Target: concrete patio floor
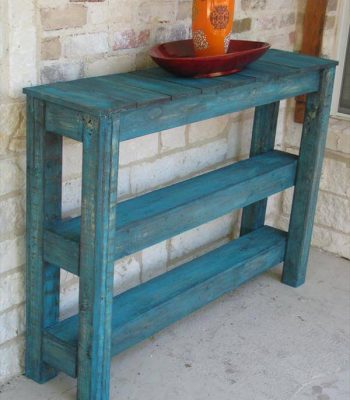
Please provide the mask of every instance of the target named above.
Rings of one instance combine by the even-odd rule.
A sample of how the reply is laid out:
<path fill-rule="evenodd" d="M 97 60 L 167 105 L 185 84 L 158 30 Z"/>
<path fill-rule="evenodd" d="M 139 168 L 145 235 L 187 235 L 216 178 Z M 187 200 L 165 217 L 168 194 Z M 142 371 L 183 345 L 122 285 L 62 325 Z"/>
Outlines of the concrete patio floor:
<path fill-rule="evenodd" d="M 313 249 L 311 253 L 307 284 L 296 290 L 280 283 L 281 267 L 274 269 L 158 334 L 154 337 L 114 358 L 112 363 L 111 400 L 262 400 L 350 400 L 350 262 Z M 74 400 L 76 390 L 75 381 L 61 374 L 57 378 L 41 386 L 22 377 L 17 378 L 0 388 L 0 400 Z"/>

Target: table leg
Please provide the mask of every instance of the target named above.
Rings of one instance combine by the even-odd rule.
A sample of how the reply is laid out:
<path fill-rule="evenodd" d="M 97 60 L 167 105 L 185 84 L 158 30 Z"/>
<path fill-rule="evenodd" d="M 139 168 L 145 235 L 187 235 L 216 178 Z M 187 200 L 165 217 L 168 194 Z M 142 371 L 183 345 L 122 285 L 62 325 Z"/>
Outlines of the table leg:
<path fill-rule="evenodd" d="M 42 101 L 28 97 L 27 108 L 27 218 L 27 253 L 26 276 L 26 353 L 25 372 L 27 376 L 40 383 L 45 382 L 56 375 L 56 370 L 44 363 L 42 346 L 43 330 L 57 321 L 59 316 L 59 294 L 60 268 L 44 262 L 43 257 L 43 238 L 45 226 L 52 221 L 61 218 L 62 149 L 62 137 L 45 131 L 45 105 Z"/>
<path fill-rule="evenodd" d="M 256 107 L 255 112 L 253 129 L 250 156 L 252 157 L 259 154 L 267 152 L 274 149 L 278 115 L 280 102 L 275 102 L 273 103 L 257 107 Z M 241 236 L 257 229 L 264 225 L 267 205 L 267 198 L 246 207 L 243 210 L 241 226 Z"/>
<path fill-rule="evenodd" d="M 301 142 L 296 181 L 289 230 L 286 254 L 284 264 L 282 281 L 290 286 L 297 287 L 304 283 L 305 279 L 315 213 L 325 147 L 327 134 L 333 87 L 335 69 L 331 68 L 321 72 L 320 79 L 320 88 L 318 92 L 307 95 L 306 110 Z"/>
<path fill-rule="evenodd" d="M 78 354 L 78 400 L 109 400 L 109 395 L 112 303 L 113 295 L 113 248 L 115 232 L 117 193 L 119 130 L 120 123 L 118 117 L 111 118 L 107 117 L 96 118 L 87 116 L 84 120 L 83 145 L 83 174 L 80 261 L 79 333 Z"/>

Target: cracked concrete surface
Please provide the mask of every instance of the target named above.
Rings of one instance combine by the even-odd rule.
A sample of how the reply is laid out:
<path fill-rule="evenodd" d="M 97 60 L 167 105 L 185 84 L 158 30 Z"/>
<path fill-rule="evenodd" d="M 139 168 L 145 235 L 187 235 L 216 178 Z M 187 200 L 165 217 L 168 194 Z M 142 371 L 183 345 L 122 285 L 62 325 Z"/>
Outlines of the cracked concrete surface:
<path fill-rule="evenodd" d="M 120 400 L 291 400 L 350 400 L 350 262 L 312 249 L 307 283 L 296 290 L 280 283 L 281 266 L 272 270 L 160 333 L 154 337 L 114 358 L 112 364 L 111 399 Z M 0 400 L 75 400 L 75 381 L 61 374 L 57 378 L 41 386 L 22 377 L 17 378 L 0 388 Z"/>

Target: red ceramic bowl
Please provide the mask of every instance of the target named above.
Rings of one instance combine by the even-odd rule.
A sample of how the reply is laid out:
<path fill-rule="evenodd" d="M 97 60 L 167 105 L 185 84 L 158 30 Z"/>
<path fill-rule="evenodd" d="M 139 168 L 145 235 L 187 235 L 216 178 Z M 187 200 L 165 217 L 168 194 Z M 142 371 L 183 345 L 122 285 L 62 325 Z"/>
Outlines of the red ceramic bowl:
<path fill-rule="evenodd" d="M 270 47 L 269 43 L 241 40 L 231 40 L 227 53 L 222 55 L 202 57 L 195 57 L 192 39 L 185 40 L 170 42 L 158 45 L 151 49 L 150 55 L 157 64 L 168 71 L 178 76 L 202 78 L 220 76 L 231 74 L 241 71 L 245 66 L 261 57 Z"/>

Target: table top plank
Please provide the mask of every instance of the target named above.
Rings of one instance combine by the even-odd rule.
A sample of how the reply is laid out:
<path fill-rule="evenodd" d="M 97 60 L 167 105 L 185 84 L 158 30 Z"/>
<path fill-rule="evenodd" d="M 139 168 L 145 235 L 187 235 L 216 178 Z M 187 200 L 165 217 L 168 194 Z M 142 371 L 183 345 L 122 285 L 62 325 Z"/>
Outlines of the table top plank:
<path fill-rule="evenodd" d="M 161 82 L 155 77 L 140 74 L 140 71 L 136 71 L 117 75 L 119 82 L 123 83 L 127 85 L 143 89 L 154 91 L 165 94 L 169 96 L 173 99 L 177 98 L 197 95 L 201 93 L 201 90 L 192 86 L 188 86 L 170 81 L 162 80 Z"/>
<path fill-rule="evenodd" d="M 186 88 L 199 89 L 200 93 L 217 92 L 226 88 L 231 87 L 222 77 L 210 78 L 200 78 L 194 79 L 176 76 L 160 68 L 156 67 L 135 72 L 141 79 L 144 77 L 150 77 L 164 83 L 168 82 L 175 83 L 182 86 Z M 236 74 L 235 77 L 238 85 L 243 79 Z"/>
<path fill-rule="evenodd" d="M 112 112 L 120 112 L 156 104 L 163 104 L 177 99 L 186 98 L 197 99 L 200 103 L 200 96 L 210 94 L 215 95 L 220 94 L 223 90 L 235 88 L 242 89 L 250 83 L 256 82 L 266 83 L 273 82 L 281 78 L 286 78 L 310 72 L 315 72 L 336 66 L 336 61 L 318 58 L 280 50 L 271 49 L 261 58 L 248 66 L 239 73 L 222 77 L 199 79 L 177 77 L 157 67 L 134 72 L 81 79 L 68 82 L 62 82 L 33 87 L 25 88 L 23 92 L 34 97 L 83 112 L 87 112 L 96 115 L 105 115 Z"/>
<path fill-rule="evenodd" d="M 335 66 L 337 65 L 337 61 L 296 53 L 281 50 L 271 49 L 266 54 L 262 56 L 260 60 L 269 62 L 274 63 L 280 66 L 287 66 L 297 68 L 302 72 L 307 72 L 313 70 L 319 70 L 328 67 Z"/>

